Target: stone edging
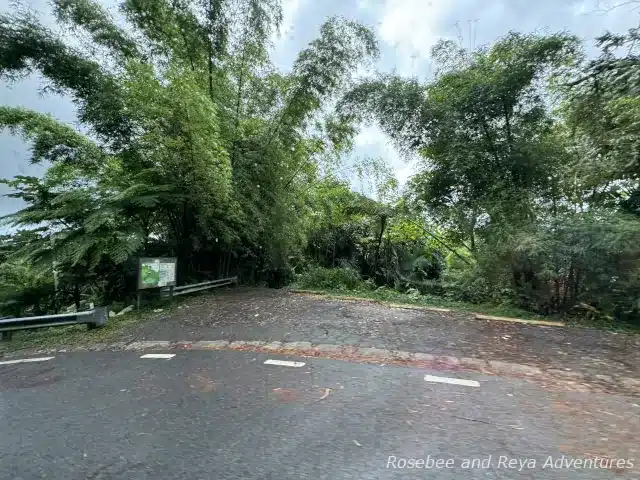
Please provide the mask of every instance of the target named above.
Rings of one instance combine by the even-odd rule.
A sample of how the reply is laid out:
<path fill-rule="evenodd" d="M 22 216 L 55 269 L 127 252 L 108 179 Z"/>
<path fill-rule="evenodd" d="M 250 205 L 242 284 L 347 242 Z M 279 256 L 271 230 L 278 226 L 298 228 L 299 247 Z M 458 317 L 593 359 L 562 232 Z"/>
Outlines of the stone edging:
<path fill-rule="evenodd" d="M 360 348 L 353 345 L 315 344 L 308 342 L 227 341 L 223 339 L 213 341 L 137 341 L 126 344 L 118 344 L 107 346 L 107 350 L 117 350 L 136 351 L 178 349 L 191 350 L 230 350 L 263 352 L 354 361 L 368 363 L 378 363 L 402 365 L 413 367 L 436 369 L 451 371 L 466 371 L 490 375 L 506 375 L 520 377 L 541 383 L 546 387 L 585 391 L 611 392 L 635 395 L 640 395 L 640 379 L 607 375 L 589 375 L 569 370 L 541 368 L 537 366 L 492 360 L 444 355 L 372 348 Z"/>

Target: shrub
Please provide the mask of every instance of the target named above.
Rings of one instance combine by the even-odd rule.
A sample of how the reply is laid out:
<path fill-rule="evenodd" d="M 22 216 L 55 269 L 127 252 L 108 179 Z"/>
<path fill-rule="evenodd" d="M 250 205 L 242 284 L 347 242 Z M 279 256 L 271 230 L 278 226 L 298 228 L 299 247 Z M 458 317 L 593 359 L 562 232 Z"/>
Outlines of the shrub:
<path fill-rule="evenodd" d="M 413 290 L 418 291 L 420 295 L 426 295 L 441 296 L 445 294 L 443 284 L 441 280 L 424 280 L 420 281 L 409 278 L 404 278 L 394 289 L 402 293 L 408 293 Z"/>
<path fill-rule="evenodd" d="M 23 262 L 5 262 L 0 265 L 0 315 L 15 316 L 37 315 L 45 313 L 49 310 L 54 308 L 56 302 L 53 273 L 49 270 L 40 271 Z"/>
<path fill-rule="evenodd" d="M 293 269 L 288 265 L 281 267 L 273 267 L 271 266 L 265 269 L 263 273 L 266 283 L 269 288 L 281 288 L 287 285 L 293 281 L 294 277 Z"/>
<path fill-rule="evenodd" d="M 299 287 L 304 288 L 317 288 L 331 290 L 353 290 L 365 286 L 358 272 L 352 268 L 348 267 L 328 268 L 316 266 L 310 268 L 305 272 L 299 275 L 296 282 Z"/>
<path fill-rule="evenodd" d="M 495 291 L 487 280 L 480 268 L 476 264 L 470 265 L 463 262 L 454 255 L 447 259 L 448 267 L 443 277 L 443 288 L 445 297 L 453 300 L 474 303 L 483 303 L 488 301 L 497 300 L 493 294 Z"/>

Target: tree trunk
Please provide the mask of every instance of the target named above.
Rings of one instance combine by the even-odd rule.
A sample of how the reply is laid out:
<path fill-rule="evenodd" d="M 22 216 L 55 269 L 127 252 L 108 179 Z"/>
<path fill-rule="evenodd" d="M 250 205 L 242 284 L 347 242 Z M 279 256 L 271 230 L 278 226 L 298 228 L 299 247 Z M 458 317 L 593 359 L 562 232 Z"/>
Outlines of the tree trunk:
<path fill-rule="evenodd" d="M 578 298 L 580 288 L 581 272 L 579 268 L 576 268 L 576 272 L 574 285 L 573 292 L 572 300 L 577 300 Z"/>
<path fill-rule="evenodd" d="M 74 305 L 75 303 L 76 311 L 79 312 L 80 310 L 80 300 L 81 302 L 80 290 L 79 285 L 77 280 L 78 279 L 74 280 L 73 293 Z"/>
<path fill-rule="evenodd" d="M 382 215 L 380 218 L 380 231 L 377 240 L 376 248 L 374 254 L 373 270 L 373 274 L 377 276 L 377 268 L 379 260 L 380 249 L 384 232 L 386 225 L 386 216 Z"/>
<path fill-rule="evenodd" d="M 563 307 L 566 307 L 567 304 L 569 291 L 572 286 L 574 266 L 573 268 L 573 261 L 570 266 L 569 274 L 568 275 L 566 279 L 564 287 L 563 302 Z"/>
<path fill-rule="evenodd" d="M 335 263 L 336 247 L 336 241 L 334 240 L 333 246 L 332 259 L 332 263 L 333 267 L 335 267 Z"/>
<path fill-rule="evenodd" d="M 186 284 L 190 267 L 191 256 L 192 252 L 191 237 L 191 225 L 189 208 L 187 202 L 183 202 L 182 220 L 181 224 L 182 228 L 177 239 L 178 241 L 178 276 L 177 280 L 179 285 L 183 285 Z"/>

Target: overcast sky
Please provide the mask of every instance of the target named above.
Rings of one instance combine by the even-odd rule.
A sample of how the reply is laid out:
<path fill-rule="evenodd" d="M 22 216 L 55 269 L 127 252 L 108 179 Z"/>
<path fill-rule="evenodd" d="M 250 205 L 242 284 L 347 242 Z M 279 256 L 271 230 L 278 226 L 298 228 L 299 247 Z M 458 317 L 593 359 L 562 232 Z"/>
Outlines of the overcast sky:
<path fill-rule="evenodd" d="M 634 10 L 633 5 L 622 6 L 605 13 L 601 11 L 622 1 L 586 0 L 351 0 L 284 0 L 284 18 L 283 35 L 276 43 L 273 54 L 274 63 L 283 70 L 289 70 L 296 55 L 306 44 L 318 35 L 319 27 L 327 16 L 339 14 L 363 22 L 375 30 L 380 41 L 381 55 L 377 69 L 427 79 L 431 72 L 429 57 L 430 49 L 438 39 L 462 36 L 466 46 L 477 46 L 491 43 L 511 30 L 527 32 L 568 30 L 585 40 L 587 45 L 591 45 L 594 38 L 606 30 L 621 32 L 638 25 L 640 10 Z M 39 93 L 40 79 L 33 77 L 12 85 L 0 82 L 0 104 L 25 107 L 52 114 L 60 120 L 71 123 L 75 121 L 74 108 L 68 99 L 52 96 L 43 97 Z M 402 161 L 383 134 L 376 127 L 365 127 L 357 138 L 355 156 L 368 156 L 383 157 L 391 165 L 402 184 L 412 174 L 413 166 Z M 7 132 L 0 132 L 0 177 L 4 178 L 19 175 L 39 175 L 44 167 L 29 165 L 26 147 L 21 140 L 10 136 Z M 18 201 L 1 196 L 0 201 L 0 216 L 22 207 Z M 29 5 L 43 13 L 43 21 L 51 21 L 50 11 L 45 0 L 32 0 Z M 5 187 L 0 185 L 0 194 L 8 193 Z M 115 0 L 105 0 L 106 5 L 113 5 Z M 0 11 L 5 11 L 9 7 L 1 6 Z"/>

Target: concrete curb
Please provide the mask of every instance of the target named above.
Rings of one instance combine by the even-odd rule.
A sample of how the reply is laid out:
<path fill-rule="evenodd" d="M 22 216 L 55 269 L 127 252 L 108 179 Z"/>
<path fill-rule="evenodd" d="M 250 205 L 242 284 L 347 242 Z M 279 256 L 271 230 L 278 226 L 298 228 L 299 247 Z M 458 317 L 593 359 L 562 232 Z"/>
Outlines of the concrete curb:
<path fill-rule="evenodd" d="M 619 392 L 634 395 L 640 395 L 640 379 L 607 375 L 597 375 L 593 376 L 569 370 L 553 369 L 546 369 L 539 366 L 475 358 L 463 357 L 459 358 L 455 356 L 364 347 L 360 348 L 354 345 L 314 344 L 307 342 L 228 341 L 217 340 L 215 341 L 179 341 L 175 342 L 163 341 L 138 341 L 127 344 L 115 344 L 106 346 L 108 350 L 144 351 L 151 350 L 225 350 L 250 351 L 354 361 L 368 363 L 381 363 L 453 371 L 466 371 L 490 375 L 508 375 L 545 383 L 549 387 L 557 387 L 579 391 Z"/>
<path fill-rule="evenodd" d="M 401 309 L 429 311 L 441 313 L 448 313 L 467 314 L 478 320 L 496 321 L 555 327 L 567 327 L 563 322 L 540 320 L 535 320 L 507 317 L 493 316 L 472 312 L 460 311 L 444 308 L 431 307 L 397 303 L 364 297 L 337 295 L 320 291 L 293 289 L 288 292 L 295 294 L 312 296 L 314 295 L 342 301 L 363 302 L 375 303 L 386 306 L 390 308 L 397 308 Z"/>
<path fill-rule="evenodd" d="M 564 323 L 560 322 L 540 320 L 532 320 L 515 318 L 507 317 L 502 317 L 492 316 L 475 313 L 473 313 L 475 319 L 493 321 L 499 321 L 519 323 L 535 325 L 562 327 L 566 326 Z"/>

